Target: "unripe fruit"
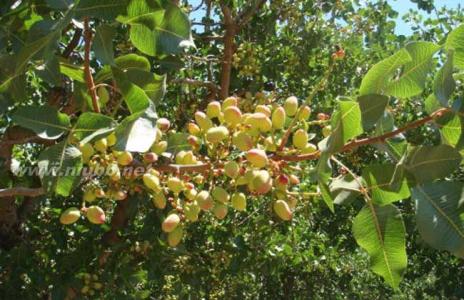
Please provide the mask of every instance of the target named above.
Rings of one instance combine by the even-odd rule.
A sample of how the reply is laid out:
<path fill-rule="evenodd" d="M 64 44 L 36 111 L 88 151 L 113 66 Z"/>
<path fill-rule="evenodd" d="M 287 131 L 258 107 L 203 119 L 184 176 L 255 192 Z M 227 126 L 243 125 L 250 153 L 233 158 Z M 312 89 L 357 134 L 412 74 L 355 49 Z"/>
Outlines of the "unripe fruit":
<path fill-rule="evenodd" d="M 311 112 L 311 108 L 309 106 L 305 105 L 305 106 L 301 108 L 298 115 L 298 119 L 301 121 L 307 120 L 310 116 Z"/>
<path fill-rule="evenodd" d="M 183 191 L 184 194 L 187 199 L 193 201 L 196 197 L 198 193 L 196 189 L 192 188 L 193 189 L 187 189 Z"/>
<path fill-rule="evenodd" d="M 275 152 L 277 150 L 277 146 L 275 142 L 271 136 L 270 136 L 265 139 L 264 144 L 266 151 L 273 152 Z"/>
<path fill-rule="evenodd" d="M 195 114 L 195 120 L 199 127 L 204 131 L 208 130 L 209 128 L 213 127 L 213 123 L 212 122 L 206 115 L 206 114 L 200 111 L 197 111 Z"/>
<path fill-rule="evenodd" d="M 255 112 L 257 112 L 262 113 L 268 117 L 271 117 L 271 112 L 270 108 L 264 105 L 258 105 L 255 110 Z"/>
<path fill-rule="evenodd" d="M 237 98 L 232 96 L 233 97 L 229 97 L 224 100 L 222 106 L 223 111 L 227 108 L 231 106 L 236 106 L 238 105 L 238 101 Z"/>
<path fill-rule="evenodd" d="M 240 176 L 242 177 L 237 178 L 236 183 L 237 186 L 244 185 L 248 184 L 248 179 L 244 176 Z"/>
<path fill-rule="evenodd" d="M 152 152 L 147 152 L 149 153 L 145 153 L 143 156 L 144 161 L 148 163 L 152 163 L 157 161 L 158 159 L 158 155 L 156 153 Z"/>
<path fill-rule="evenodd" d="M 180 223 L 180 218 L 177 214 L 173 213 L 174 214 L 170 214 L 162 223 L 162 229 L 163 231 L 168 233 L 173 231 Z"/>
<path fill-rule="evenodd" d="M 313 153 L 317 151 L 317 146 L 311 143 L 308 143 L 304 149 L 302 150 L 302 154 L 309 154 Z"/>
<path fill-rule="evenodd" d="M 110 133 L 112 134 L 108 135 L 106 139 L 107 139 L 107 143 L 108 147 L 114 146 L 115 145 L 117 141 L 117 137 L 116 137 L 115 133 Z"/>
<path fill-rule="evenodd" d="M 286 114 L 291 117 L 295 115 L 297 113 L 298 109 L 298 99 L 294 96 L 290 96 L 292 97 L 289 97 L 285 100 L 284 107 Z"/>
<path fill-rule="evenodd" d="M 237 162 L 233 161 L 228 161 L 224 166 L 224 172 L 226 175 L 227 176 L 231 178 L 236 178 L 239 174 L 240 168 Z"/>
<path fill-rule="evenodd" d="M 207 115 L 210 119 L 219 117 L 219 116 L 221 112 L 221 104 L 217 101 L 212 101 L 214 102 L 210 102 L 207 106 L 206 113 Z"/>
<path fill-rule="evenodd" d="M 332 132 L 332 129 L 330 125 L 328 125 L 322 128 L 322 133 L 324 137 L 328 137 Z"/>
<path fill-rule="evenodd" d="M 167 186 L 172 192 L 177 194 L 181 192 L 184 188 L 184 182 L 178 178 L 176 177 L 170 177 L 167 182 Z"/>
<path fill-rule="evenodd" d="M 118 181 L 121 179 L 121 175 L 120 170 L 117 164 L 115 163 L 110 163 L 112 164 L 108 165 L 108 174 L 110 177 L 112 181 Z"/>
<path fill-rule="evenodd" d="M 100 86 L 97 90 L 98 99 L 101 105 L 104 106 L 108 103 L 110 96 L 107 90 L 104 86 Z"/>
<path fill-rule="evenodd" d="M 235 106 L 230 106 L 224 110 L 224 118 L 225 122 L 231 125 L 231 126 L 235 126 L 240 123 L 242 118 L 242 114 L 239 108 Z"/>
<path fill-rule="evenodd" d="M 272 122 L 270 118 L 266 117 L 266 118 L 262 120 L 263 121 L 259 124 L 259 128 L 261 132 L 269 132 L 272 128 Z"/>
<path fill-rule="evenodd" d="M 288 221 L 292 219 L 292 212 L 288 204 L 283 200 L 278 200 L 274 203 L 273 207 L 274 211 L 280 219 L 287 221 Z"/>
<path fill-rule="evenodd" d="M 89 190 L 85 190 L 83 194 L 83 200 L 90 203 L 96 200 L 96 196 L 93 190 L 87 189 Z"/>
<path fill-rule="evenodd" d="M 67 209 L 61 214 L 60 219 L 60 223 L 65 225 L 69 225 L 74 223 L 80 218 L 81 214 L 80 210 L 79 209 L 75 207 L 72 207 Z"/>
<path fill-rule="evenodd" d="M 230 197 L 228 193 L 225 189 L 215 186 L 217 187 L 214 187 L 211 193 L 213 197 L 215 200 L 223 203 L 227 203 L 229 201 Z"/>
<path fill-rule="evenodd" d="M 251 182 L 250 186 L 255 193 L 260 194 L 265 194 L 269 192 L 272 188 L 272 179 L 268 171 L 264 170 L 259 170 L 256 174 L 251 181 Z"/>
<path fill-rule="evenodd" d="M 131 152 L 125 151 L 118 156 L 117 160 L 118 164 L 122 166 L 126 166 L 132 163 L 133 159 Z"/>
<path fill-rule="evenodd" d="M 195 164 L 197 163 L 197 159 L 195 155 L 194 155 L 192 151 L 187 151 L 183 157 L 182 164 L 189 165 Z"/>
<path fill-rule="evenodd" d="M 105 198 L 106 196 L 106 194 L 104 190 L 100 188 L 97 188 L 94 193 L 95 193 L 96 197 L 99 198 Z"/>
<path fill-rule="evenodd" d="M 168 146 L 168 143 L 165 141 L 161 141 L 159 142 L 154 144 L 151 148 L 151 149 L 155 154 L 160 155 L 166 151 Z"/>
<path fill-rule="evenodd" d="M 298 149 L 304 149 L 308 143 L 308 134 L 305 130 L 301 129 L 298 129 L 293 135 L 293 145 Z"/>
<path fill-rule="evenodd" d="M 246 205 L 247 203 L 245 194 L 237 192 L 238 193 L 234 193 L 231 198 L 231 203 L 233 208 L 239 211 L 242 211 L 246 210 Z"/>
<path fill-rule="evenodd" d="M 259 113 L 254 113 L 248 116 L 245 120 L 245 124 L 250 125 L 251 129 L 258 130 L 260 130 L 263 122 L 265 122 L 265 119 L 268 117 L 262 113 L 257 112 Z"/>
<path fill-rule="evenodd" d="M 200 208 L 198 204 L 199 203 L 193 202 L 189 202 L 191 203 L 187 203 L 184 207 L 184 214 L 186 219 L 192 222 L 195 222 L 199 219 L 198 218 L 200 212 Z"/>
<path fill-rule="evenodd" d="M 200 142 L 199 138 L 193 135 L 189 135 L 191 136 L 188 136 L 187 141 L 190 146 L 195 149 L 196 148 L 200 146 Z"/>
<path fill-rule="evenodd" d="M 213 213 L 217 219 L 221 220 L 225 218 L 228 212 L 228 207 L 225 205 L 221 203 L 216 203 L 213 209 Z"/>
<path fill-rule="evenodd" d="M 214 144 L 220 143 L 221 142 L 227 138 L 229 134 L 229 132 L 227 128 L 223 126 L 217 126 L 219 127 L 214 127 L 207 130 L 206 136 L 206 140 L 211 143 Z"/>
<path fill-rule="evenodd" d="M 279 106 L 274 111 L 272 115 L 272 124 L 273 128 L 278 129 L 282 129 L 284 126 L 285 125 L 286 113 L 283 107 Z"/>
<path fill-rule="evenodd" d="M 164 118 L 161 118 L 157 120 L 156 124 L 159 129 L 163 132 L 167 132 L 169 130 L 170 126 L 170 121 L 168 119 Z"/>
<path fill-rule="evenodd" d="M 239 132 L 235 134 L 234 135 L 232 141 L 233 145 L 238 149 L 241 151 L 247 151 L 251 149 L 254 145 L 254 143 L 252 137 L 248 134 L 244 132 Z"/>
<path fill-rule="evenodd" d="M 184 159 L 187 153 L 187 151 L 182 150 L 180 151 L 176 154 L 175 159 L 176 164 L 184 164 Z"/>
<path fill-rule="evenodd" d="M 181 241 L 183 237 L 183 228 L 179 226 L 173 231 L 169 233 L 167 237 L 168 245 L 171 247 L 176 247 Z"/>
<path fill-rule="evenodd" d="M 102 138 L 102 139 L 96 141 L 94 146 L 96 150 L 103 153 L 106 152 L 107 146 L 107 140 L 106 138 Z"/>
<path fill-rule="evenodd" d="M 80 150 L 82 154 L 82 158 L 84 163 L 87 163 L 90 159 L 95 153 L 95 151 L 91 144 L 87 143 L 85 144 L 80 145 Z"/>
<path fill-rule="evenodd" d="M 202 210 L 206 211 L 212 208 L 214 204 L 214 202 L 208 191 L 202 191 L 198 193 L 195 199 L 195 200 L 198 204 Z"/>
<path fill-rule="evenodd" d="M 163 192 L 160 192 L 153 195 L 152 202 L 155 207 L 159 209 L 164 209 L 166 206 L 166 198 Z"/>
<path fill-rule="evenodd" d="M 199 126 L 194 123 L 189 123 L 187 124 L 187 128 L 188 132 L 192 135 L 195 135 L 196 136 L 200 134 L 201 130 Z"/>
<path fill-rule="evenodd" d="M 126 191 L 120 190 L 115 192 L 114 191 L 113 196 L 114 200 L 119 201 L 125 200 L 127 197 L 128 196 Z"/>
<path fill-rule="evenodd" d="M 258 168 L 262 168 L 266 166 L 268 163 L 268 159 L 266 154 L 265 151 L 258 149 L 252 149 L 247 152 L 246 157 L 249 162 L 254 166 Z"/>
<path fill-rule="evenodd" d="M 291 184 L 296 185 L 300 184 L 300 180 L 299 179 L 296 175 L 292 174 L 290 176 L 289 174 L 289 179 Z"/>
<path fill-rule="evenodd" d="M 147 173 L 143 175 L 143 181 L 145 186 L 150 189 L 154 191 L 159 193 L 161 191 L 161 187 L 160 182 L 158 177 L 149 173 Z"/>
<path fill-rule="evenodd" d="M 325 121 L 329 119 L 330 117 L 330 116 L 324 113 L 318 113 L 317 115 L 317 119 L 321 121 Z"/>
<path fill-rule="evenodd" d="M 94 224 L 101 224 L 105 223 L 105 219 L 106 219 L 105 213 L 102 208 L 101 208 L 98 206 L 91 206 L 87 209 L 86 214 L 86 216 L 89 221 Z"/>

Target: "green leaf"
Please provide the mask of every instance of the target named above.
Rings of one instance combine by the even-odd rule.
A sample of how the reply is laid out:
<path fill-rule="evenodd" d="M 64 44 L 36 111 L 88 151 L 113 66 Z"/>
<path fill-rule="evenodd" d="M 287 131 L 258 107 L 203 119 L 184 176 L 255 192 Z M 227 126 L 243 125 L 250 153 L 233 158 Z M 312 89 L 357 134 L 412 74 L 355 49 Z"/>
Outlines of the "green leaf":
<path fill-rule="evenodd" d="M 151 68 L 150 63 L 146 57 L 140 56 L 136 54 L 128 54 L 116 58 L 115 63 L 118 68 L 124 71 L 129 72 L 132 70 L 140 70 L 144 71 L 149 72 Z M 96 83 L 100 83 L 112 79 L 112 72 L 110 66 L 104 66 L 97 74 L 95 78 Z"/>
<path fill-rule="evenodd" d="M 464 69 L 464 24 L 462 24 L 455 29 L 451 32 L 449 34 L 446 41 L 445 45 L 445 49 L 449 51 L 450 50 L 454 50 L 455 53 L 454 58 L 454 64 L 457 68 Z"/>
<path fill-rule="evenodd" d="M 442 107 L 440 103 L 436 98 L 434 94 L 431 94 L 426 98 L 425 103 L 425 111 L 429 114 L 431 114 Z"/>
<path fill-rule="evenodd" d="M 114 60 L 113 41 L 114 37 L 116 33 L 115 28 L 106 24 L 103 24 L 97 27 L 92 48 L 94 51 L 96 57 L 101 63 L 105 65 L 109 65 L 113 64 Z"/>
<path fill-rule="evenodd" d="M 440 118 L 436 120 L 437 125 L 440 126 L 440 130 L 442 137 L 444 141 L 443 142 L 452 146 L 460 150 L 463 148 L 464 144 L 463 138 L 463 134 L 464 118 L 458 114 L 454 112 L 448 112 Z"/>
<path fill-rule="evenodd" d="M 410 194 L 409 189 L 406 178 L 402 178 L 399 189 L 397 190 L 392 188 L 391 184 L 395 170 L 395 165 L 389 164 L 370 165 L 363 169 L 362 177 L 365 181 L 370 192 L 374 203 L 381 206 L 389 204 L 404 199 L 409 198 Z"/>
<path fill-rule="evenodd" d="M 136 85 L 141 88 L 152 101 L 156 102 L 160 100 L 164 95 L 166 91 L 166 75 L 161 76 L 154 73 L 145 71 L 138 69 L 132 69 L 126 72 L 128 80 Z"/>
<path fill-rule="evenodd" d="M 125 118 L 116 129 L 115 133 L 117 138 L 117 142 L 114 148 L 118 151 L 143 152 L 147 152 L 155 141 L 157 136 L 156 126 L 157 116 L 153 108 L 151 106 L 144 111 L 133 114 Z"/>
<path fill-rule="evenodd" d="M 97 1 L 93 0 L 80 0 L 78 4 L 75 9 L 75 13 L 76 17 L 80 18 L 85 17 L 89 17 L 100 18 L 108 20 L 114 20 L 117 16 L 125 13 L 129 2 L 129 0 L 101 0 Z M 137 2 L 138 1 L 132 1 Z"/>
<path fill-rule="evenodd" d="M 327 152 L 323 152 L 318 162 L 317 167 L 317 176 L 318 186 L 321 193 L 322 198 L 332 213 L 334 212 L 334 200 L 331 194 L 329 184 L 331 177 L 332 170 L 330 164 L 330 154 Z"/>
<path fill-rule="evenodd" d="M 115 126 L 115 122 L 111 117 L 105 116 L 101 114 L 90 112 L 85 113 L 81 114 L 73 130 L 75 137 L 83 143 L 88 143 L 103 137 L 107 135 L 114 130 Z"/>
<path fill-rule="evenodd" d="M 456 85 L 455 81 L 453 77 L 453 53 L 451 50 L 448 54 L 448 59 L 442 67 L 437 73 L 434 80 L 433 86 L 434 94 L 436 98 L 443 106 L 447 107 L 451 96 L 455 89 Z"/>
<path fill-rule="evenodd" d="M 464 184 L 457 182 L 445 182 L 443 181 L 415 187 L 412 191 L 412 198 L 415 202 L 417 226 L 422 237 L 429 245 L 439 250 L 445 250 L 450 252 L 459 257 L 464 258 L 464 229 L 460 215 L 462 212 L 462 207 L 464 192 Z"/>
<path fill-rule="evenodd" d="M 190 23 L 186 14 L 177 6 L 169 2 L 165 2 L 163 7 L 149 1 L 132 1 L 127 9 L 127 16 L 119 17 L 119 21 L 130 26 L 130 37 L 133 44 L 140 51 L 148 55 L 155 56 L 159 56 L 167 54 L 176 54 L 181 52 L 184 47 L 193 45 L 190 30 Z"/>
<path fill-rule="evenodd" d="M 42 185 L 48 193 L 53 193 L 66 197 L 70 195 L 73 189 L 80 179 L 80 172 L 82 168 L 82 154 L 76 147 L 67 144 L 67 141 L 63 141 L 44 150 L 40 155 L 38 161 L 38 165 L 41 175 Z"/>
<path fill-rule="evenodd" d="M 176 132 L 174 133 L 170 133 L 167 138 L 168 146 L 167 150 L 166 151 L 170 153 L 176 153 L 182 150 L 190 150 L 191 146 L 187 141 L 189 134 L 180 132 Z"/>
<path fill-rule="evenodd" d="M 360 89 L 360 95 L 377 94 L 384 94 L 386 88 L 388 84 L 390 79 L 394 74 L 397 69 L 403 65 L 412 61 L 412 59 L 407 50 L 403 48 L 391 56 L 374 65 L 363 78 Z"/>
<path fill-rule="evenodd" d="M 129 109 L 131 113 L 136 113 L 144 110 L 148 108 L 151 102 L 150 98 L 147 95 L 142 89 L 130 81 L 126 73 L 120 69 L 116 67 L 112 67 L 112 71 L 116 84 L 120 90 Z"/>
<path fill-rule="evenodd" d="M 408 172 L 412 174 L 418 183 L 424 183 L 448 176 L 458 168 L 462 159 L 461 156 L 457 150 L 451 146 L 442 144 L 437 146 L 423 146 L 413 147 L 408 151 L 404 166 Z"/>
<path fill-rule="evenodd" d="M 25 128 L 32 130 L 40 137 L 46 139 L 57 139 L 70 129 L 70 120 L 67 115 L 59 112 L 56 108 L 49 106 L 28 106 L 19 108 L 13 113 L 12 118 L 13 122 Z"/>
<path fill-rule="evenodd" d="M 369 206 L 366 205 L 355 218 L 353 224 L 353 234 L 359 246 L 366 250 L 369 254 L 371 258 L 372 270 L 377 274 L 383 277 L 388 284 L 394 288 L 397 288 L 402 278 L 403 273 L 407 265 L 407 259 L 405 243 L 405 227 L 399 210 L 394 205 L 379 206 L 375 205 Z"/>
<path fill-rule="evenodd" d="M 400 98 L 406 98 L 418 95 L 424 90 L 427 76 L 433 67 L 432 59 L 434 55 L 441 47 L 430 42 L 412 42 L 405 46 L 405 47 L 412 59 L 410 62 L 406 63 L 399 78 L 394 80 L 387 85 L 386 92 L 388 94 Z"/>
<path fill-rule="evenodd" d="M 53 55 L 45 61 L 44 60 L 42 64 L 36 66 L 36 74 L 42 79 L 48 83 L 53 86 L 61 86 L 62 84 L 62 77 L 61 75 L 59 62 L 58 58 L 54 55 Z"/>
<path fill-rule="evenodd" d="M 330 191 L 335 204 L 340 205 L 346 205 L 351 203 L 360 195 L 361 195 L 360 191 L 359 178 L 357 180 L 353 178 L 351 174 L 346 174 L 348 175 L 337 177 L 339 178 L 334 178 L 330 184 Z"/>
<path fill-rule="evenodd" d="M 386 107 L 388 103 L 389 99 L 387 96 L 379 95 L 371 94 L 373 95 L 366 95 L 358 97 L 358 101 L 361 112 L 362 120 L 362 124 L 365 131 L 373 127 L 377 122 L 383 115 Z"/>
<path fill-rule="evenodd" d="M 358 103 L 354 101 L 338 101 L 339 105 L 338 109 L 332 117 L 331 124 L 333 130 L 327 142 L 327 152 L 334 153 L 342 148 L 347 141 L 363 133 L 363 130 L 361 122 L 361 111 Z"/>
<path fill-rule="evenodd" d="M 73 80 L 83 83 L 85 83 L 84 69 L 83 66 L 74 65 L 70 63 L 66 60 L 61 58 L 60 63 L 60 72 L 68 77 Z"/>

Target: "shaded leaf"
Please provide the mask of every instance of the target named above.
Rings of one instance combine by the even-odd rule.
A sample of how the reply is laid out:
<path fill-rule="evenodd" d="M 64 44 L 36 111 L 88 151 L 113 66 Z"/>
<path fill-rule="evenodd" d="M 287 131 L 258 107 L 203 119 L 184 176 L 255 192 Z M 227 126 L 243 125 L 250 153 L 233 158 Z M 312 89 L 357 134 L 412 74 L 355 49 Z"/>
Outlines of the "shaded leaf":
<path fill-rule="evenodd" d="M 407 265 L 407 259 L 405 243 L 405 227 L 399 210 L 393 205 L 380 206 L 374 205 L 370 207 L 366 205 L 355 218 L 353 224 L 353 233 L 356 240 L 359 245 L 368 252 L 371 258 L 372 270 L 377 274 L 383 277 L 388 284 L 396 289 L 402 279 L 403 273 Z"/>
<path fill-rule="evenodd" d="M 464 229 L 460 215 L 462 212 L 462 205 L 464 197 L 464 184 L 457 182 L 445 182 L 443 181 L 415 187 L 412 191 L 412 197 L 415 202 L 417 225 L 422 238 L 431 246 L 439 250 L 445 250 L 450 252 L 459 257 L 464 258 Z"/>
<path fill-rule="evenodd" d="M 113 20 L 119 15 L 125 14 L 126 10 L 129 0 L 101 0 L 97 1 L 93 0 L 80 0 L 78 5 L 74 8 L 76 17 L 80 18 L 85 17 L 91 17 L 100 18 L 108 20 Z"/>
<path fill-rule="evenodd" d="M 144 110 L 148 108 L 151 102 L 150 98 L 147 95 L 142 89 L 130 81 L 126 73 L 120 69 L 116 67 L 112 67 L 112 71 L 116 84 L 120 90 L 129 109 L 132 113 L 136 113 Z"/>
<path fill-rule="evenodd" d="M 103 24 L 97 27 L 92 47 L 93 50 L 97 59 L 103 64 L 111 65 L 114 61 L 113 40 L 116 33 L 115 28 L 105 24 Z"/>
<path fill-rule="evenodd" d="M 381 165 L 370 165 L 363 169 L 362 176 L 366 183 L 374 203 L 378 205 L 386 205 L 404 199 L 409 198 L 410 194 L 406 178 L 402 178 L 399 189 L 393 189 L 391 185 L 395 170 L 395 165 L 389 164 L 383 164 Z"/>
<path fill-rule="evenodd" d="M 358 97 L 358 101 L 361 112 L 362 120 L 362 124 L 365 131 L 373 127 L 377 122 L 383 115 L 385 111 L 385 109 L 388 104 L 389 99 L 387 96 L 379 95 L 371 94 L 373 95 L 366 95 Z"/>
<path fill-rule="evenodd" d="M 91 112 L 87 112 L 80 115 L 73 130 L 75 137 L 83 143 L 87 143 L 98 139 L 103 137 L 107 135 L 114 130 L 115 126 L 115 122 L 111 117 L 105 116 L 101 114 Z"/>
<path fill-rule="evenodd" d="M 445 49 L 449 51 L 450 50 L 454 50 L 455 55 L 454 56 L 454 64 L 457 68 L 464 69 L 464 24 L 462 24 L 455 29 L 451 32 L 449 34 L 446 41 L 445 45 Z"/>
<path fill-rule="evenodd" d="M 361 122 L 361 111 L 358 103 L 354 101 L 339 101 L 338 104 L 339 104 L 338 109 L 333 115 L 331 121 L 331 125 L 333 129 L 332 133 L 329 138 L 327 142 L 327 152 L 334 153 L 342 148 L 347 141 L 363 133 L 363 130 Z"/>
<path fill-rule="evenodd" d="M 441 104 L 443 106 L 447 107 L 451 96 L 456 86 L 452 73 L 453 73 L 453 53 L 452 51 L 448 53 L 448 59 L 442 67 L 437 73 L 434 80 L 433 86 L 434 94 L 436 98 Z"/>
<path fill-rule="evenodd" d="M 40 137 L 46 139 L 57 139 L 70 129 L 70 120 L 67 115 L 59 112 L 56 108 L 49 106 L 28 106 L 19 108 L 13 113 L 12 118 L 13 122 L 14 122 L 22 127 L 32 130 Z"/>

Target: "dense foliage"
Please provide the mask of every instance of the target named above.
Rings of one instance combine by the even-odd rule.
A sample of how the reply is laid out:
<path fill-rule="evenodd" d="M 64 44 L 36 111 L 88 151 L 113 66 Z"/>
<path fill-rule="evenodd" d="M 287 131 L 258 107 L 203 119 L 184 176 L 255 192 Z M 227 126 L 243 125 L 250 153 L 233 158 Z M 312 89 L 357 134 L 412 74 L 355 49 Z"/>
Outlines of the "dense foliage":
<path fill-rule="evenodd" d="M 394 35 L 396 13 L 386 1 L 203 1 L 193 4 L 188 1 L 148 0 L 8 0 L 0 9 L 0 164 L 0 297 L 68 299 L 85 298 L 121 299 L 234 298 L 240 299 L 311 298 L 322 299 L 371 298 L 463 298 L 464 288 L 460 283 L 464 245 L 462 161 L 464 50 L 464 17 L 460 9 L 438 9 L 432 1 L 414 1 L 419 8 L 405 16 L 414 33 L 409 37 Z M 437 17 L 424 18 L 423 11 L 433 12 Z"/>

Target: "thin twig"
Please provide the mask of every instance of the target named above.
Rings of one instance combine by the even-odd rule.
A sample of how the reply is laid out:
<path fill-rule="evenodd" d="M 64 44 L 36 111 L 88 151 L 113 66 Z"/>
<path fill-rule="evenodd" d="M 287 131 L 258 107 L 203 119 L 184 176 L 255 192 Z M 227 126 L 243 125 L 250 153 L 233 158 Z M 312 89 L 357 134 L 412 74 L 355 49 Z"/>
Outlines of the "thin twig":
<path fill-rule="evenodd" d="M 85 77 L 89 93 L 92 99 L 93 110 L 98 113 L 101 113 L 100 109 L 97 94 L 95 89 L 95 85 L 90 66 L 90 55 L 92 40 L 92 33 L 91 29 L 89 25 L 89 19 L 86 17 L 84 20 L 84 39 L 85 43 L 84 64 L 84 69 Z"/>

